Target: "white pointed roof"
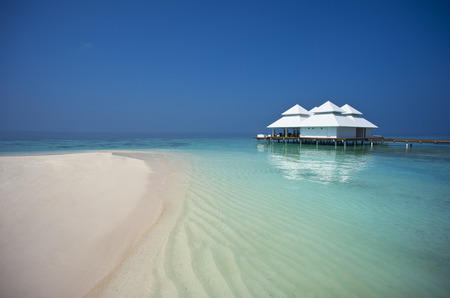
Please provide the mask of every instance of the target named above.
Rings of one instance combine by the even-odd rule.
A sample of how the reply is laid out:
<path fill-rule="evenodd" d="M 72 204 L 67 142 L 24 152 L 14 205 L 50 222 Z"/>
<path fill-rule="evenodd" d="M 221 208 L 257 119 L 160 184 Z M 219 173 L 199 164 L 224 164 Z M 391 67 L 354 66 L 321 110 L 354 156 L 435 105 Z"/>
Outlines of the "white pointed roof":
<path fill-rule="evenodd" d="M 316 106 L 309 111 L 311 113 L 315 113 L 315 111 L 316 111 L 318 107 Z"/>
<path fill-rule="evenodd" d="M 310 117 L 311 118 L 306 119 L 301 123 L 301 127 L 349 127 L 353 126 L 353 121 L 347 117 L 343 115 L 336 114 L 330 113 L 321 113 L 317 114 L 317 113 Z"/>
<path fill-rule="evenodd" d="M 340 108 L 343 110 L 344 110 L 344 115 L 362 115 L 362 113 L 351 106 L 347 104 L 346 104 Z"/>
<path fill-rule="evenodd" d="M 371 128 L 378 128 L 376 125 L 361 117 L 362 113 L 347 104 L 340 108 L 331 102 L 327 101 L 319 107 L 312 108 L 309 112 L 299 105 L 294 106 L 288 110 L 281 114 L 284 116 L 268 126 L 266 128 L 290 128 L 313 127 L 348 127 Z"/>
<path fill-rule="evenodd" d="M 336 105 L 329 101 L 327 101 L 316 109 L 314 112 L 315 114 L 320 113 L 344 113 L 345 111 Z"/>
<path fill-rule="evenodd" d="M 319 113 L 312 116 L 306 119 L 300 123 L 300 127 L 348 127 L 371 128 L 379 128 L 373 124 L 365 119 L 361 117 L 356 117 L 339 114 L 327 113 Z"/>
<path fill-rule="evenodd" d="M 351 119 L 354 123 L 354 127 L 367 128 L 377 128 L 379 127 L 375 125 L 369 121 L 364 118 L 363 118 L 358 115 L 353 116 L 351 115 L 346 115 L 347 118 Z"/>
<path fill-rule="evenodd" d="M 281 114 L 284 115 L 308 115 L 310 114 L 307 110 L 300 106 L 300 105 L 297 104 L 295 105 L 283 113 Z"/>
<path fill-rule="evenodd" d="M 308 118 L 308 116 L 298 115 L 290 115 L 288 116 L 284 116 L 273 123 L 270 125 L 266 127 L 269 128 L 296 128 L 300 127 L 300 123 L 306 119 Z"/>

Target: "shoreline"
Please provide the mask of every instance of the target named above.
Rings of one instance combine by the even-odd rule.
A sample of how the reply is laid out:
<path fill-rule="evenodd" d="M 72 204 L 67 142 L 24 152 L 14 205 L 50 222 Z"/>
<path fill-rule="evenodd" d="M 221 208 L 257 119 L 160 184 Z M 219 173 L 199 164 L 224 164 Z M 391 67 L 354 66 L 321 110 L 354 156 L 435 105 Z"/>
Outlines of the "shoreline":
<path fill-rule="evenodd" d="M 167 245 L 170 241 L 170 236 L 183 208 L 188 186 L 188 176 L 185 170 L 188 158 L 183 155 L 168 155 L 171 157 L 170 164 L 172 161 L 175 167 L 167 177 L 165 187 L 164 212 L 164 216 L 159 217 L 158 221 L 152 226 L 150 231 L 144 235 L 139 243 L 136 247 L 121 264 L 104 279 L 98 283 L 84 296 L 85 298 L 137 296 L 138 297 L 153 291 L 151 289 L 161 276 L 165 276 L 165 262 L 167 257 L 166 252 Z M 138 151 L 122 152 L 122 153 L 145 160 L 151 164 L 151 160 L 146 159 L 147 153 L 142 154 Z"/>
<path fill-rule="evenodd" d="M 157 224 L 166 210 L 167 193 L 182 200 L 184 187 L 177 187 L 177 183 L 183 183 L 184 179 L 173 179 L 182 174 L 181 160 L 176 154 L 150 151 L 126 151 L 115 150 L 47 155 L 0 156 L 0 192 L 3 197 L 0 208 L 0 236 L 1 240 L 0 269 L 0 292 L 10 297 L 32 296 L 37 297 L 78 297 L 97 292 L 122 263 L 136 250 L 142 240 Z"/>

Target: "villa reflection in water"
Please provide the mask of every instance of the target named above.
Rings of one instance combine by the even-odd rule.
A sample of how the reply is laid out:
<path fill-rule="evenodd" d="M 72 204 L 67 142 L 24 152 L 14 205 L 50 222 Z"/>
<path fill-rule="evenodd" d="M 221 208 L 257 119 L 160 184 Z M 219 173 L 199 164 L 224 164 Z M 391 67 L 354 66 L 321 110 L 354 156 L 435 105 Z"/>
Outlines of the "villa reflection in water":
<path fill-rule="evenodd" d="M 370 151 L 362 148 L 347 150 L 336 150 L 332 148 L 317 147 L 313 145 L 283 144 L 272 143 L 265 144 L 257 144 L 258 151 L 267 153 L 268 160 L 271 165 L 280 170 L 285 178 L 293 180 L 304 180 L 322 183 L 338 182 L 347 183 L 351 181 L 358 173 L 371 164 L 372 157 Z"/>

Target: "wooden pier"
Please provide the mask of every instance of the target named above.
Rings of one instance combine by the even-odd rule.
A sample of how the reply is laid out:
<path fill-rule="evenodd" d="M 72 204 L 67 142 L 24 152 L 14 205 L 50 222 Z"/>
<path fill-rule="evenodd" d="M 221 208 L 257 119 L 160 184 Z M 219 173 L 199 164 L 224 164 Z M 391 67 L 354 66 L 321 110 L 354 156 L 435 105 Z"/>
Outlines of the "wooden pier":
<path fill-rule="evenodd" d="M 320 145 L 318 144 L 332 145 L 334 144 L 335 146 L 342 145 L 345 147 L 350 144 L 355 146 L 359 144 L 363 145 L 366 144 L 370 144 L 372 147 L 374 144 L 405 143 L 407 148 L 411 147 L 413 143 L 426 144 L 450 144 L 450 140 L 441 140 L 419 139 L 386 138 L 380 137 L 368 137 L 346 138 L 307 137 L 297 136 L 299 137 L 287 136 L 263 136 L 265 137 L 258 136 L 253 139 L 260 140 L 264 140 L 270 142 L 300 143 L 313 144 Z"/>

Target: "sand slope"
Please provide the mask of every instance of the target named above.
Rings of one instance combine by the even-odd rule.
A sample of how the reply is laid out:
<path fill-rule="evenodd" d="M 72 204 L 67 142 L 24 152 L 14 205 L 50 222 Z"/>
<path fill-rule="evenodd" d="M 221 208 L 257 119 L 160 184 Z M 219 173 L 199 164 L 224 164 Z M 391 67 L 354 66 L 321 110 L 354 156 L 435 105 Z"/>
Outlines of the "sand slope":
<path fill-rule="evenodd" d="M 102 152 L 59 155 L 0 157 L 0 297 L 80 297 L 87 293 L 95 284 L 107 276 L 134 248 L 142 236 L 157 219 L 163 208 L 160 196 L 166 173 L 152 173 L 144 161 Z"/>

